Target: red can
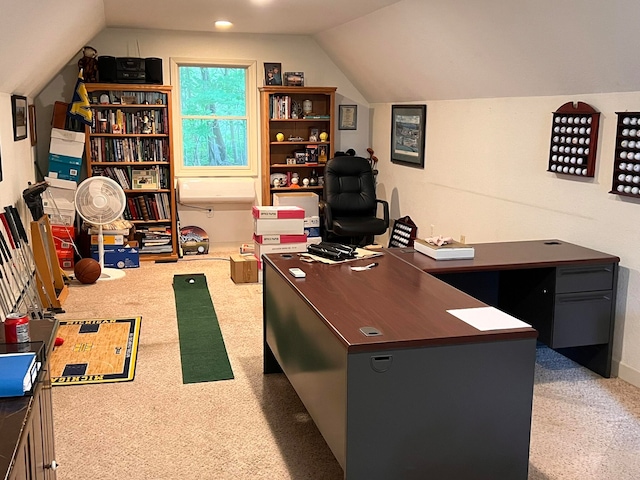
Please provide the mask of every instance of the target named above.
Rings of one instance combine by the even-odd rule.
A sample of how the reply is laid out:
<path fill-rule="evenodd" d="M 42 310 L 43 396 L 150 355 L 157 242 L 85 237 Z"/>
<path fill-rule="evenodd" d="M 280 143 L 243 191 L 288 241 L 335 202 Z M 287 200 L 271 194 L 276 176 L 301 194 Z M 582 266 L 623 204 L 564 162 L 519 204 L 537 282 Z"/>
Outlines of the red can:
<path fill-rule="evenodd" d="M 29 317 L 28 315 L 19 313 L 9 313 L 4 323 L 5 339 L 6 343 L 21 343 L 30 342 Z"/>

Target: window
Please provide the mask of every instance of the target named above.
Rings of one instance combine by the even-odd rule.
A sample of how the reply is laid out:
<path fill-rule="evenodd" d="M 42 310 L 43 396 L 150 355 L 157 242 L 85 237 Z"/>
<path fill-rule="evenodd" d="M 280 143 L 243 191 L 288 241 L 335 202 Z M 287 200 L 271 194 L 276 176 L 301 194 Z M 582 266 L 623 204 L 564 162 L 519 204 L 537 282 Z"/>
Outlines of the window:
<path fill-rule="evenodd" d="M 171 59 L 172 83 L 174 87 L 174 123 L 176 134 L 176 174 L 184 176 L 257 176 L 257 155 L 255 62 L 212 61 L 189 59 Z"/>

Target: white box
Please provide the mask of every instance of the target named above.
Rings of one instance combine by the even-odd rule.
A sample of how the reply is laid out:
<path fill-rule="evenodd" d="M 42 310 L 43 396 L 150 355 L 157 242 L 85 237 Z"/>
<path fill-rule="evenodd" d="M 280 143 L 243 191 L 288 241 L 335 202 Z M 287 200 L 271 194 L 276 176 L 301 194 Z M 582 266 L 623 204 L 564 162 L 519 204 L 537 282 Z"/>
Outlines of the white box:
<path fill-rule="evenodd" d="M 319 216 L 314 216 L 312 217 L 308 217 L 304 219 L 304 230 L 308 237 L 309 238 L 320 238 L 320 220 Z"/>
<path fill-rule="evenodd" d="M 69 180 L 65 180 L 57 178 L 45 177 L 44 179 L 49 185 L 46 191 L 42 195 L 43 199 L 54 197 L 53 198 L 56 202 L 59 200 L 64 200 L 70 203 L 74 203 L 77 186 L 76 182 Z"/>
<path fill-rule="evenodd" d="M 254 219 L 254 232 L 256 235 L 275 234 L 304 234 L 304 218 L 295 219 Z"/>
<path fill-rule="evenodd" d="M 261 256 L 264 254 L 277 253 L 288 253 L 307 252 L 307 242 L 297 243 L 288 243 L 280 244 L 264 245 L 254 241 L 255 247 L 255 254 L 257 258 L 261 260 Z"/>
<path fill-rule="evenodd" d="M 414 241 L 414 249 L 419 252 L 437 260 L 471 259 L 474 258 L 474 248 L 471 246 L 457 242 L 452 243 L 439 246 L 432 245 L 424 240 L 416 238 Z"/>
<path fill-rule="evenodd" d="M 49 153 L 60 155 L 66 157 L 77 158 L 81 159 L 85 148 L 85 134 L 81 132 L 76 132 L 54 128 L 52 128 L 51 133 L 50 149 Z"/>
<path fill-rule="evenodd" d="M 305 210 L 305 217 L 315 217 L 319 216 L 319 196 L 312 192 L 297 192 L 293 193 L 287 192 L 273 193 L 273 206 L 297 206 Z"/>
<path fill-rule="evenodd" d="M 54 225 L 62 225 L 73 226 L 75 222 L 75 216 L 76 212 L 74 203 L 63 199 L 55 200 L 55 203 L 49 199 L 43 199 L 43 207 L 44 213 L 50 217 L 50 223 Z"/>

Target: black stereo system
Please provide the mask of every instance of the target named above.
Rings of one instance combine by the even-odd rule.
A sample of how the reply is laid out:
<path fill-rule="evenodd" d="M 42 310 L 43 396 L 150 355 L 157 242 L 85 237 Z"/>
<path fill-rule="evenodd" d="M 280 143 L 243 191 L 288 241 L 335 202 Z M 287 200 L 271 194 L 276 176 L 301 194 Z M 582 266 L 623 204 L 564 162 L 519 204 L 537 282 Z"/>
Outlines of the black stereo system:
<path fill-rule="evenodd" d="M 130 83 L 163 84 L 162 58 L 157 58 L 114 57 L 114 56 L 98 56 L 98 71 L 99 81 L 105 83 Z"/>

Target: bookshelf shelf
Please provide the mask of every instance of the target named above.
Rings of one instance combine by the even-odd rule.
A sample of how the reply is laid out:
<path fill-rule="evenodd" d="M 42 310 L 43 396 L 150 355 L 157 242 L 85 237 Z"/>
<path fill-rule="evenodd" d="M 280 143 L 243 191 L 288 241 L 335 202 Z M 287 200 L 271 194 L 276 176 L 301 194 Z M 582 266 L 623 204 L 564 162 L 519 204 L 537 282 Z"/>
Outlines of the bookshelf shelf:
<path fill-rule="evenodd" d="M 127 198 L 127 205 L 123 217 L 135 224 L 137 237 L 143 239 L 140 248 L 140 260 L 155 260 L 163 258 L 178 258 L 178 237 L 176 215 L 176 198 L 174 185 L 173 148 L 171 133 L 171 106 L 172 86 L 155 85 L 86 83 L 86 87 L 94 115 L 94 125 L 86 128 L 86 142 L 87 176 L 102 175 L 114 179 L 122 186 Z M 152 253 L 145 252 L 144 232 L 156 233 L 163 228 L 168 241 L 160 254 L 156 247 Z M 133 184 L 140 185 L 144 176 L 152 181 L 144 183 L 158 188 L 132 188 Z"/>
<path fill-rule="evenodd" d="M 291 159 L 296 158 L 322 156 L 325 160 L 333 157 L 335 149 L 334 137 L 335 127 L 335 97 L 336 87 L 304 87 L 266 86 L 260 88 L 261 118 L 261 136 L 262 166 L 261 171 L 262 205 L 272 205 L 274 192 L 314 191 L 322 197 L 323 186 L 302 187 L 302 178 L 309 177 L 314 168 L 317 175 L 322 175 L 325 163 L 318 161 L 311 163 L 291 163 Z M 287 179 L 287 186 L 273 187 L 272 178 L 273 173 L 289 178 L 297 173 L 300 180 L 300 188 L 290 188 Z M 313 108 L 312 113 L 305 115 L 302 110 L 304 100 L 310 100 Z M 318 135 L 324 131 L 329 137 L 324 141 L 320 140 Z M 278 141 L 276 135 L 282 132 L 284 141 Z M 310 139 L 314 134 L 316 139 Z"/>

